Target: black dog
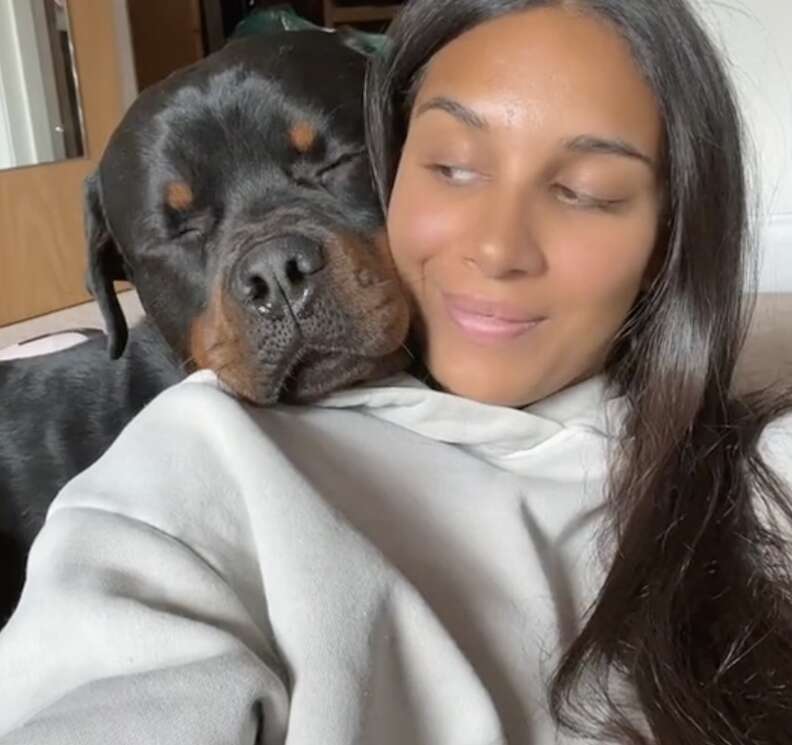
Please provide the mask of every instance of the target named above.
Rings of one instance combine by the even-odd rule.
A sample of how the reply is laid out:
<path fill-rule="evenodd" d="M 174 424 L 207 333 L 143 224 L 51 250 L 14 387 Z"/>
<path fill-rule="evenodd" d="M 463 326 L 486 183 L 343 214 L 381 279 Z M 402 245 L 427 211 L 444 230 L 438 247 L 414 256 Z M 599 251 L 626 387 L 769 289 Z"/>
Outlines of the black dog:
<path fill-rule="evenodd" d="M 89 248 L 89 284 L 105 317 L 108 335 L 47 356 L 0 363 L 0 616 L 9 614 L 20 591 L 26 554 L 53 497 L 66 481 L 97 459 L 136 412 L 161 391 L 195 369 L 210 368 L 241 397 L 260 404 L 281 400 L 304 402 L 340 386 L 402 369 L 409 313 L 383 239 L 383 218 L 372 186 L 364 142 L 361 98 L 366 58 L 343 45 L 335 35 L 319 32 L 291 32 L 238 40 L 199 64 L 176 73 L 138 98 L 111 139 L 97 171 L 86 183 L 86 226 Z M 115 279 L 134 283 L 146 313 L 144 321 L 129 332 L 112 286 Z"/>

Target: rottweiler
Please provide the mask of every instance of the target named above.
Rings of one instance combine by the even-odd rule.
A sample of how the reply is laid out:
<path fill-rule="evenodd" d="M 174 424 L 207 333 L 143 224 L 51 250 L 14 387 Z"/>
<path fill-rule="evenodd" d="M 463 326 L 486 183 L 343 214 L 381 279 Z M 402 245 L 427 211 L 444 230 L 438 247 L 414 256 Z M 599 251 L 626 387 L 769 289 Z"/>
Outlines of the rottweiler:
<path fill-rule="evenodd" d="M 7 617 L 20 593 L 27 551 L 54 496 L 68 480 L 99 458 L 129 420 L 158 393 L 196 369 L 212 369 L 237 396 L 258 404 L 309 401 L 337 388 L 404 368 L 409 309 L 386 247 L 383 216 L 372 182 L 364 137 L 362 97 L 366 58 L 333 34 L 315 30 L 245 37 L 141 93 L 112 136 L 95 172 L 85 184 L 85 220 L 88 248 L 88 285 L 103 313 L 107 334 L 54 354 L 0 363 L 0 617 Z M 146 316 L 129 331 L 114 290 L 118 279 L 134 284 Z"/>

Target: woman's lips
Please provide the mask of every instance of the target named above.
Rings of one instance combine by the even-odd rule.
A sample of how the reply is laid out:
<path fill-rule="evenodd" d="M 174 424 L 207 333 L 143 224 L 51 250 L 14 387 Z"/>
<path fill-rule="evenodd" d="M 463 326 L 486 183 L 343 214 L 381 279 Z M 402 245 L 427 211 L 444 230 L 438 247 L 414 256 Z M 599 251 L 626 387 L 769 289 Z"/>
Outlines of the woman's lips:
<path fill-rule="evenodd" d="M 482 342 L 494 342 L 516 338 L 532 330 L 543 321 L 545 317 L 529 315 L 514 308 L 500 304 L 469 297 L 445 294 L 444 298 L 447 311 L 451 319 L 460 330 L 468 336 Z"/>

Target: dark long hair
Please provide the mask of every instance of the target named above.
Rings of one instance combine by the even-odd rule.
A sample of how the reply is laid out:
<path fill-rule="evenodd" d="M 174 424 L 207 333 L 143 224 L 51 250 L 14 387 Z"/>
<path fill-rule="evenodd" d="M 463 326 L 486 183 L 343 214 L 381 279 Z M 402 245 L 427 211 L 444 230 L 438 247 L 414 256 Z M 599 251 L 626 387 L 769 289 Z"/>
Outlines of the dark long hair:
<path fill-rule="evenodd" d="M 636 745 L 779 745 L 792 741 L 792 554 L 783 536 L 792 519 L 787 492 L 758 452 L 759 437 L 767 423 L 791 407 L 789 393 L 767 389 L 747 394 L 735 394 L 733 378 L 754 298 L 746 172 L 741 123 L 732 88 L 718 54 L 685 0 L 581 0 L 559 3 L 552 0 L 411 0 L 389 30 L 390 46 L 371 66 L 366 87 L 369 144 L 380 197 L 387 206 L 406 130 L 411 99 L 425 65 L 437 50 L 478 23 L 512 12 L 556 4 L 573 5 L 602 18 L 628 41 L 636 62 L 654 92 L 663 116 L 665 141 L 666 210 L 659 227 L 662 268 L 650 289 L 638 299 L 614 344 L 605 370 L 610 382 L 630 403 L 618 452 L 614 454 L 607 491 L 611 552 L 609 573 L 577 639 L 566 652 L 550 684 L 550 706 L 559 726 L 571 733 Z M 644 719 L 636 723 L 628 704 L 616 694 L 615 681 L 626 681 Z"/>

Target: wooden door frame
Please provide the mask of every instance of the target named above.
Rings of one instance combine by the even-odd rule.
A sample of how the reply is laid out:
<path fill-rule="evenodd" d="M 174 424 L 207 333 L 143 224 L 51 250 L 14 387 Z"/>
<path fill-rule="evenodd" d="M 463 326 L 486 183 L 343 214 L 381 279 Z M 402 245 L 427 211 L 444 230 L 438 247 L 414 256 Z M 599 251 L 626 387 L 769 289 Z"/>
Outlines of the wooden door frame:
<path fill-rule="evenodd" d="M 84 287 L 85 255 L 82 221 L 82 183 L 95 167 L 112 132 L 122 116 L 125 102 L 114 5 L 106 0 L 69 0 L 68 9 L 84 129 L 84 157 L 53 163 L 0 171 L 0 326 L 80 303 L 89 298 Z"/>

